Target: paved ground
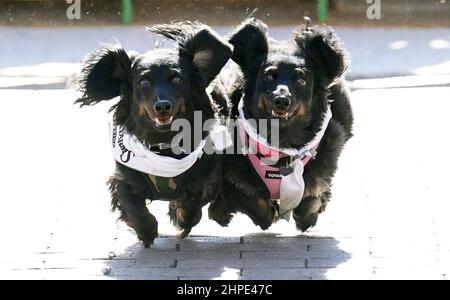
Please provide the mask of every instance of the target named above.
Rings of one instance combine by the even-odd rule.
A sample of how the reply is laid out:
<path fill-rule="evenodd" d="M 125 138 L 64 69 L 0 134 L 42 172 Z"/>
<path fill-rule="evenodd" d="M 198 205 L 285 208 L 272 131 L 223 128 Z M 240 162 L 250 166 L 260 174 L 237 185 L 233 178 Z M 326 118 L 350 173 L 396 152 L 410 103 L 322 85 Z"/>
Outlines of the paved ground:
<path fill-rule="evenodd" d="M 113 169 L 113 161 L 109 152 L 106 134 L 106 104 L 80 110 L 72 105 L 74 93 L 66 90 L 0 90 L 2 141 L 0 151 L 2 162 L 0 178 L 2 205 L 0 222 L 2 245 L 0 252 L 0 279 L 236 279 L 447 279 L 450 275 L 450 230 L 447 174 L 450 167 L 450 143 L 447 137 L 450 87 L 363 89 L 354 91 L 353 98 L 356 119 L 355 136 L 346 147 L 335 182 L 333 199 L 325 213 L 321 215 L 318 226 L 305 234 L 298 234 L 293 224 L 282 221 L 264 233 L 243 216 L 238 216 L 229 228 L 222 228 L 204 218 L 187 239 L 180 241 L 175 238 L 176 232 L 168 223 L 166 202 L 154 202 L 149 206 L 160 222 L 160 236 L 152 249 L 143 249 L 133 234 L 124 225 L 115 223 L 115 216 L 109 213 L 109 196 L 104 182 Z"/>

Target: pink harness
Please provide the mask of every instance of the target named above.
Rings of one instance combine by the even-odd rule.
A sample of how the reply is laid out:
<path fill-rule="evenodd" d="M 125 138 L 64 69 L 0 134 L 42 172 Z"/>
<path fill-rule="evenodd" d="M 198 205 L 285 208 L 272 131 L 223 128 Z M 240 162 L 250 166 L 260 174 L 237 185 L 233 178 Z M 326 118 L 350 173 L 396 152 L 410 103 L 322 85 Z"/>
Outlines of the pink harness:
<path fill-rule="evenodd" d="M 292 210 L 296 208 L 300 203 L 303 197 L 305 186 L 303 175 L 305 165 L 314 157 L 317 149 L 332 117 L 331 109 L 329 105 L 323 117 L 323 119 L 320 130 L 316 133 L 315 137 L 300 149 L 288 148 L 279 149 L 270 145 L 265 139 L 258 134 L 256 130 L 245 117 L 243 110 L 243 98 L 238 105 L 239 114 L 237 123 L 244 154 L 248 156 L 252 166 L 265 185 L 270 195 L 270 200 L 276 204 L 276 220 L 283 219 L 289 221 Z M 287 164 L 278 168 L 274 166 L 280 157 L 288 158 Z"/>
<path fill-rule="evenodd" d="M 243 145 L 248 149 L 253 148 L 247 155 L 254 169 L 264 183 L 270 194 L 270 199 L 280 199 L 280 191 L 281 179 L 280 168 L 271 166 L 265 163 L 259 159 L 256 153 L 265 158 L 275 162 L 280 158 L 288 156 L 288 155 L 280 151 L 266 147 L 266 146 L 256 140 L 251 138 L 246 132 L 244 126 L 239 126 L 239 134 Z M 311 155 L 305 155 L 301 160 L 304 167 L 314 157 Z M 320 144 L 318 144 L 313 147 L 311 152 L 315 152 Z"/>

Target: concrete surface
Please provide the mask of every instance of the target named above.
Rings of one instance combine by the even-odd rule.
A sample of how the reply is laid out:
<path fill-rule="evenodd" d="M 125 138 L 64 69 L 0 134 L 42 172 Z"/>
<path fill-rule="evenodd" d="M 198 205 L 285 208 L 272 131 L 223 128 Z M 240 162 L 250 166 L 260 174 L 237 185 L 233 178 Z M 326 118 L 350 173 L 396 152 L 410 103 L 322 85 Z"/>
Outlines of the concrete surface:
<path fill-rule="evenodd" d="M 117 26 L 95 27 L 25 28 L 0 26 L 0 39 L 3 43 L 0 47 L 0 77 L 61 77 L 63 82 L 69 74 L 74 72 L 79 68 L 78 64 L 87 53 L 100 46 L 100 42 L 115 43 L 120 42 L 125 49 L 132 49 L 142 52 L 152 49 L 156 42 L 161 43 L 162 40 L 145 32 L 142 26 L 121 27 Z M 353 79 L 407 75 L 437 75 L 450 74 L 450 28 L 386 28 L 342 27 L 335 26 L 335 29 L 351 55 L 351 66 L 348 76 Z M 295 26 L 289 27 L 270 27 L 270 35 L 278 39 L 289 39 Z M 214 27 L 220 34 L 228 34 L 233 29 L 230 27 Z M 5 85 L 0 80 L 0 87 Z"/>
<path fill-rule="evenodd" d="M 167 203 L 158 201 L 148 205 L 160 222 L 160 235 L 152 249 L 144 249 L 137 241 L 135 235 L 109 212 L 109 196 L 105 182 L 113 169 L 113 161 L 108 148 L 106 127 L 108 103 L 81 110 L 73 105 L 74 92 L 66 90 L 42 90 L 6 89 L 0 90 L 2 141 L 0 149 L 1 165 L 1 218 L 0 279 L 448 279 L 450 270 L 450 233 L 448 179 L 450 143 L 448 139 L 450 87 L 362 89 L 353 91 L 353 102 L 355 113 L 355 136 L 348 144 L 341 158 L 339 170 L 335 177 L 332 200 L 326 212 L 320 216 L 318 225 L 303 235 L 297 232 L 293 223 L 282 221 L 263 233 L 244 216 L 238 215 L 229 228 L 222 228 L 205 217 L 188 238 L 180 241 L 175 238 L 177 231 L 168 223 Z"/>

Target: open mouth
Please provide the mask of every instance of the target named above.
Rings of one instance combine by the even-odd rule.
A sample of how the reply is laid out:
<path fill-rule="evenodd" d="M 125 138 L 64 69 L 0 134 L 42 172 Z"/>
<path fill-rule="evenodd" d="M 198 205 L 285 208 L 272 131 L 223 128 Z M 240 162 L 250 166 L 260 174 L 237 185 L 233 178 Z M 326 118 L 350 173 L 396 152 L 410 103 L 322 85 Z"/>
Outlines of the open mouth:
<path fill-rule="evenodd" d="M 165 117 L 159 117 L 155 118 L 155 122 L 156 126 L 160 127 L 167 126 L 171 124 L 173 120 L 173 116 L 169 116 Z"/>
<path fill-rule="evenodd" d="M 156 116 L 152 117 L 150 112 L 146 109 L 145 108 L 145 113 L 148 119 L 153 122 L 154 125 L 159 128 L 168 127 L 173 121 L 175 116 Z"/>
<path fill-rule="evenodd" d="M 277 112 L 273 110 L 272 111 L 272 116 L 276 118 L 285 119 L 286 119 L 286 120 L 290 118 L 293 114 L 291 111 L 291 113 L 287 112 Z"/>

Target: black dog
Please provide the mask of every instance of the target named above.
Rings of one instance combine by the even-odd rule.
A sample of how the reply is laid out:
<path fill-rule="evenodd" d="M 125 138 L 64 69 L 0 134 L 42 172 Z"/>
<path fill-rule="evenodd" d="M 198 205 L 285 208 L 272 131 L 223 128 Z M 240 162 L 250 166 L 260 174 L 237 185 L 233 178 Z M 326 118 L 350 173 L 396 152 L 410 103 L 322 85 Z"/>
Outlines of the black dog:
<path fill-rule="evenodd" d="M 338 38 L 331 28 L 312 26 L 308 23 L 295 31 L 293 41 L 289 42 L 281 42 L 269 38 L 267 27 L 262 21 L 251 18 L 242 23 L 232 34 L 229 41 L 234 47 L 233 59 L 241 69 L 234 72 L 229 90 L 229 94 L 233 105 L 233 114 L 237 117 L 239 103 L 242 98 L 243 104 L 242 111 L 246 119 L 274 119 L 279 121 L 279 147 L 298 149 L 303 147 L 318 135 L 330 106 L 332 115 L 317 149 L 308 149 L 310 157 L 316 152 L 315 159 L 307 162 L 309 158 L 283 155 L 275 162 L 280 174 L 265 174 L 279 180 L 292 172 L 292 162 L 301 159 L 304 166 L 303 178 L 304 182 L 304 192 L 293 212 L 297 228 L 303 231 L 316 224 L 319 215 L 325 208 L 331 196 L 331 182 L 337 167 L 338 158 L 345 143 L 352 135 L 353 116 L 349 100 L 349 92 L 342 77 L 348 66 L 347 58 Z M 225 179 L 222 197 L 210 204 L 209 216 L 223 226 L 227 226 L 235 212 L 246 213 L 261 229 L 267 229 L 277 218 L 280 203 L 271 198 L 271 193 L 264 183 L 264 177 L 257 175 L 248 155 L 227 155 L 224 169 Z M 268 133 L 264 137 L 269 141 L 273 128 L 269 126 Z M 237 131 L 234 136 L 240 136 Z"/>
<path fill-rule="evenodd" d="M 232 54 L 232 46 L 219 37 L 208 27 L 202 24 L 185 22 L 166 25 L 155 25 L 148 30 L 177 42 L 176 49 L 158 49 L 142 54 L 131 52 L 127 53 L 124 49 L 108 45 L 96 50 L 85 58 L 82 71 L 76 79 L 81 96 L 76 102 L 82 106 L 94 104 L 120 96 L 120 100 L 111 108 L 114 112 L 114 126 L 120 125 L 121 131 L 115 127 L 112 135 L 114 147 L 121 151 L 120 162 L 116 162 L 116 172 L 108 181 L 112 199 L 112 208 L 120 210 L 120 218 L 136 231 L 138 238 L 149 248 L 157 235 L 157 220 L 146 208 L 146 200 L 169 200 L 169 215 L 173 224 L 183 229 L 182 238 L 201 220 L 201 208 L 211 200 L 217 198 L 222 182 L 222 171 L 223 155 L 202 155 L 196 160 L 195 164 L 182 174 L 170 177 L 146 173 L 127 166 L 127 163 L 137 158 L 137 154 L 130 150 L 121 139 L 125 133 L 133 135 L 148 150 L 163 158 L 183 159 L 189 154 L 175 152 L 171 147 L 171 141 L 180 132 L 171 130 L 171 123 L 178 119 L 186 119 L 193 125 L 194 111 L 200 111 L 204 120 L 226 115 L 229 104 L 225 89 L 215 78 Z M 200 142 L 193 140 L 190 144 L 194 150 Z M 213 91 L 208 94 L 205 90 L 208 86 Z M 207 137 L 208 133 L 203 131 L 202 138 Z"/>

